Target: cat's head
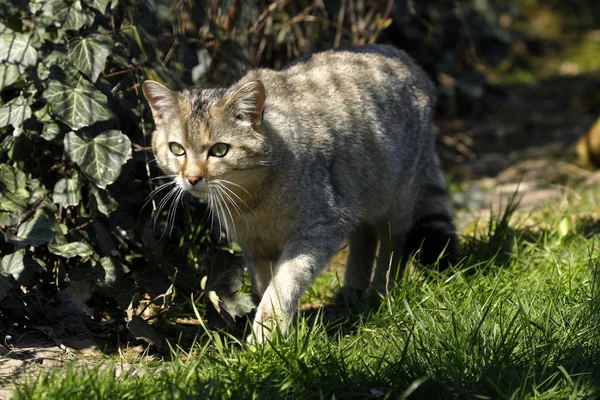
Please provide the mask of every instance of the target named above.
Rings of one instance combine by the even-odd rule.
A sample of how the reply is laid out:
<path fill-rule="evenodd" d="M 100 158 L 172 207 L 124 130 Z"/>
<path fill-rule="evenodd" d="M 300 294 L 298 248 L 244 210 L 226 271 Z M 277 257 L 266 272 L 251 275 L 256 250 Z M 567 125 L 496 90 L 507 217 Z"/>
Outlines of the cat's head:
<path fill-rule="evenodd" d="M 271 159 L 270 147 L 267 139 L 260 130 L 266 94 L 263 84 L 259 81 L 252 81 L 231 89 L 209 89 L 189 88 L 179 92 L 173 91 L 154 81 L 144 81 L 143 92 L 150 105 L 156 126 L 152 141 L 153 148 L 158 164 L 165 173 L 172 176 L 178 186 L 204 201 L 219 190 L 223 196 L 240 196 L 240 190 L 246 193 L 258 183 Z M 226 185 L 225 189 L 217 189 L 218 185 Z"/>

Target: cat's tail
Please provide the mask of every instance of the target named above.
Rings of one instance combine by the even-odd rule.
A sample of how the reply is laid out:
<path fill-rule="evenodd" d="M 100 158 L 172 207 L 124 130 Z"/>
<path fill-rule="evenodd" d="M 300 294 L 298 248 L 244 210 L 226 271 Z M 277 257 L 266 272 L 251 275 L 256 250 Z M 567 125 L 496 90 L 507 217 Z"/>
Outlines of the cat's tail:
<path fill-rule="evenodd" d="M 416 259 L 423 265 L 432 266 L 436 266 L 441 270 L 447 269 L 451 265 L 455 264 L 458 260 L 459 250 L 459 243 L 452 217 L 450 213 L 443 212 L 429 214 L 421 217 L 416 220 L 408 233 L 405 250 L 405 254 L 414 254 Z"/>

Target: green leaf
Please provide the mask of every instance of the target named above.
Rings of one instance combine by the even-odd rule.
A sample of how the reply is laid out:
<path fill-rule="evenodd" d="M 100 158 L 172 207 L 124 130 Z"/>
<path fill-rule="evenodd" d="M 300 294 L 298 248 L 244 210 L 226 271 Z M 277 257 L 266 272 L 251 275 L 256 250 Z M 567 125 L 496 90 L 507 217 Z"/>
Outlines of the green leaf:
<path fill-rule="evenodd" d="M 94 86 L 84 79 L 80 78 L 74 87 L 55 80 L 51 81 L 45 91 L 43 96 L 50 104 L 54 113 L 65 123 L 73 129 L 79 129 L 100 121 L 110 120 L 113 117 L 112 112 L 108 106 L 106 96 L 95 88 Z"/>
<path fill-rule="evenodd" d="M 140 317 L 135 314 L 127 324 L 128 329 L 134 337 L 138 340 L 142 340 L 152 345 L 162 348 L 164 339 L 160 333 L 153 327 Z"/>
<path fill-rule="evenodd" d="M 18 251 L 11 254 L 7 255 L 3 257 L 0 263 L 0 274 L 7 276 L 12 276 L 16 280 L 18 280 L 21 274 L 25 269 L 24 257 L 22 251 Z"/>
<path fill-rule="evenodd" d="M 38 78 L 43 81 L 47 79 L 52 75 L 53 77 L 58 74 L 52 70 L 56 69 L 60 69 L 59 65 L 63 63 L 67 53 L 67 51 L 61 47 L 57 47 L 50 52 L 49 53 L 45 52 L 42 62 L 38 63 L 36 67 L 36 73 Z M 74 72 L 73 75 L 77 73 L 76 69 L 72 68 Z M 72 81 L 77 82 L 78 77 Z"/>
<path fill-rule="evenodd" d="M 4 193 L 0 192 L 0 210 L 9 211 L 24 211 L 27 207 L 27 199 L 23 197 L 19 197 L 19 196 L 11 192 L 5 191 Z"/>
<path fill-rule="evenodd" d="M 110 196 L 110 194 L 105 190 L 98 189 L 95 185 L 91 184 L 89 187 L 91 192 L 90 201 L 93 199 L 95 205 L 98 211 L 107 216 L 109 215 L 118 208 L 118 202 Z"/>
<path fill-rule="evenodd" d="M 4 275 L 0 273 L 0 303 L 5 298 L 12 286 L 9 280 Z"/>
<path fill-rule="evenodd" d="M 20 76 L 19 70 L 17 65 L 9 64 L 0 64 L 0 91 L 7 87 L 13 84 L 19 80 Z"/>
<path fill-rule="evenodd" d="M 62 178 L 55 184 L 53 192 L 53 202 L 64 207 L 75 206 L 79 204 L 81 200 L 81 183 L 79 178 L 79 174 L 75 172 L 71 178 Z"/>
<path fill-rule="evenodd" d="M 47 141 L 52 141 L 56 139 L 60 136 L 61 131 L 59 125 L 51 122 L 46 124 L 41 135 L 41 137 L 45 139 Z"/>
<path fill-rule="evenodd" d="M 68 59 L 74 64 L 77 69 L 87 76 L 95 83 L 99 75 L 104 69 L 107 57 L 110 54 L 113 41 L 107 36 L 99 34 L 92 34 L 80 40 L 77 40 L 69 44 Z"/>
<path fill-rule="evenodd" d="M 3 33 L 13 33 L 14 31 L 1 22 L 0 23 L 0 34 Z"/>
<path fill-rule="evenodd" d="M 48 244 L 48 249 L 51 253 L 67 258 L 79 257 L 83 258 L 87 258 L 91 257 L 95 253 L 92 247 L 88 244 L 84 242 L 78 241 L 73 242 L 60 244 L 53 242 Z"/>
<path fill-rule="evenodd" d="M 42 201 L 47 195 L 48 191 L 42 183 L 37 179 L 31 179 L 28 183 L 28 189 L 29 193 L 28 204 L 32 205 Z"/>
<path fill-rule="evenodd" d="M 83 27 L 86 27 L 92 24 L 94 20 L 94 16 L 92 12 L 84 8 L 80 0 L 76 0 L 71 2 L 66 1 L 62 2 L 57 2 L 54 7 L 54 10 L 59 20 L 63 21 L 63 30 L 78 30 Z"/>
<path fill-rule="evenodd" d="M 29 0 L 29 8 L 32 14 L 37 14 L 36 23 L 38 18 L 41 16 L 55 16 L 54 8 L 56 4 L 61 2 L 61 0 Z"/>
<path fill-rule="evenodd" d="M 27 200 L 29 199 L 30 195 L 26 188 L 26 178 L 24 172 L 19 169 L 8 164 L 0 164 L 0 182 L 4 188 L 4 189 L 0 195 L 0 210 L 9 211 L 24 211 L 27 207 Z"/>
<path fill-rule="evenodd" d="M 18 72 L 23 73 L 27 67 L 36 65 L 38 60 L 37 55 L 37 50 L 34 48 L 32 43 L 33 39 L 31 35 L 29 35 L 18 33 L 2 33 L 0 36 L 0 64 L 5 65 L 14 65 L 18 67 Z"/>
<path fill-rule="evenodd" d="M 41 270 L 40 264 L 35 260 L 28 256 L 24 255 L 22 251 L 18 251 L 4 257 L 0 263 L 0 279 L 11 276 L 14 279 L 17 286 L 23 284 L 29 284 L 33 275 Z"/>
<path fill-rule="evenodd" d="M 5 104 L 0 110 L 0 128 L 11 125 L 15 128 L 14 135 L 17 136 L 21 133 L 23 121 L 24 121 L 31 117 L 32 113 L 30 106 L 29 107 L 30 101 L 21 95 Z"/>
<path fill-rule="evenodd" d="M 5 240 L 20 247 L 31 246 L 39 246 L 48 242 L 53 239 L 55 234 L 52 230 L 53 221 L 38 213 L 31 219 L 21 224 L 18 229 L 16 236 L 9 232 L 5 234 Z"/>
<path fill-rule="evenodd" d="M 2 164 L 0 167 L 0 181 L 4 186 L 6 190 L 20 197 L 27 198 L 29 197 L 29 193 L 26 189 L 26 177 L 24 172 L 19 169 L 8 164 Z"/>
<path fill-rule="evenodd" d="M 89 141 L 82 139 L 73 132 L 67 133 L 64 140 L 64 144 L 65 152 L 71 160 L 77 163 L 86 176 L 95 183 L 98 187 L 103 188 L 112 183 L 117 179 L 120 174 L 122 166 L 127 160 L 131 158 L 131 143 L 128 137 L 116 130 L 109 130 Z"/>
<path fill-rule="evenodd" d="M 566 216 L 561 219 L 561 220 L 558 226 L 558 233 L 559 239 L 562 239 L 571 233 L 573 229 L 570 218 Z"/>
<path fill-rule="evenodd" d="M 105 278 L 103 284 L 107 286 L 112 286 L 127 273 L 129 272 L 129 269 L 121 263 L 118 259 L 111 257 L 104 257 L 100 259 L 100 264 L 103 268 L 105 272 Z"/>
<path fill-rule="evenodd" d="M 95 9 L 101 13 L 104 13 L 110 0 L 84 0 L 84 2 L 87 6 Z"/>
<path fill-rule="evenodd" d="M 15 218 L 13 217 L 12 213 L 6 212 L 1 212 L 0 210 L 0 225 L 4 227 L 10 227 L 16 224 Z M 1 199 L 1 194 L 0 197 Z"/>

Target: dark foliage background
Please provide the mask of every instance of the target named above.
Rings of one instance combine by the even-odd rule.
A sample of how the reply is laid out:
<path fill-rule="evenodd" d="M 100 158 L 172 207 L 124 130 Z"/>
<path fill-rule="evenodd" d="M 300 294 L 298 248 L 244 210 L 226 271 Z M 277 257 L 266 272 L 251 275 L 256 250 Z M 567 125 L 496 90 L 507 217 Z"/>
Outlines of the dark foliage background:
<path fill-rule="evenodd" d="M 0 324 L 5 327 L 51 329 L 53 334 L 94 334 L 112 338 L 131 336 L 161 345 L 161 328 L 178 316 L 191 314 L 190 304 L 212 304 L 231 327 L 235 317 L 249 311 L 249 297 L 238 291 L 244 282 L 239 270 L 239 249 L 213 246 L 204 226 L 205 208 L 193 203 L 157 211 L 171 200 L 161 188 L 149 201 L 148 196 L 161 185 L 149 146 L 152 121 L 139 87 L 143 79 L 156 79 L 176 89 L 186 84 L 229 85 L 252 66 L 280 67 L 290 60 L 311 51 L 379 42 L 392 43 L 410 52 L 440 85 L 440 112 L 450 115 L 477 111 L 487 87 L 480 66 L 500 64 L 513 56 L 512 43 L 521 39 L 501 24 L 503 12 L 519 13 L 500 3 L 491 1 L 283 0 L 271 2 L 252 0 L 172 1 L 160 0 L 32 0 L 0 3 Z"/>

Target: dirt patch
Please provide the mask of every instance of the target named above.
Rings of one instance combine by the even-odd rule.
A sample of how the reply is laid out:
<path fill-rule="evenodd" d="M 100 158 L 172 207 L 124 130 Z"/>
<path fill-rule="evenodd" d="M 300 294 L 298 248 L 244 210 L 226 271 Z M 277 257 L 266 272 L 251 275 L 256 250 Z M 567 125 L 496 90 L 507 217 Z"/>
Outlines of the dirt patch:
<path fill-rule="evenodd" d="M 33 331 L 19 334 L 4 332 L 0 337 L 0 399 L 4 400 L 11 398 L 15 385 L 23 381 L 33 379 L 41 371 L 70 362 L 81 364 L 96 362 L 102 354 L 97 343 L 90 339 L 65 337 L 60 340 L 45 337 L 37 331 Z"/>
<path fill-rule="evenodd" d="M 566 192 L 571 190 L 566 186 L 579 185 L 585 186 L 597 184 L 600 180 L 600 176 L 598 172 L 586 170 L 570 163 L 554 160 L 530 160 L 520 162 L 504 170 L 494 178 L 485 178 L 478 181 L 485 188 L 484 193 L 485 200 L 483 209 L 498 209 L 507 204 L 508 199 L 516 193 L 519 200 L 519 209 L 527 211 L 532 210 L 540 207 L 563 196 Z"/>

